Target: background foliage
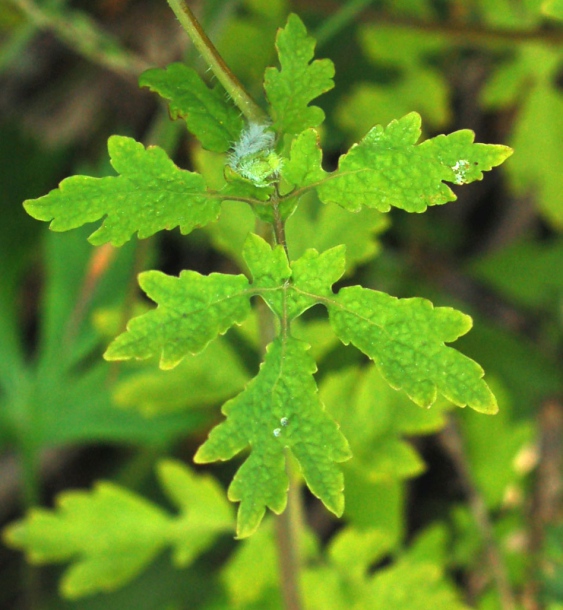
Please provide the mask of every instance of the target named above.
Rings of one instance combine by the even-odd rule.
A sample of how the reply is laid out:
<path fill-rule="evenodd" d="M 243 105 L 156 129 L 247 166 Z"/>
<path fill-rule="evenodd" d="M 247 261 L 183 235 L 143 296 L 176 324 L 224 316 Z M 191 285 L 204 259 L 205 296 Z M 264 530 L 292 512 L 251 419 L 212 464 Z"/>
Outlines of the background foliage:
<path fill-rule="evenodd" d="M 512 145 L 516 154 L 482 181 L 456 190 L 458 202 L 410 216 L 398 209 L 385 216 L 366 208 L 344 224 L 344 210 L 309 197 L 287 223 L 295 259 L 310 246 L 322 251 L 345 242 L 348 253 L 346 282 L 384 290 L 400 297 L 422 296 L 473 315 L 474 327 L 458 348 L 484 366 L 501 408 L 495 417 L 451 409 L 445 400 L 426 412 L 389 387 L 359 353 L 334 342 L 325 321 L 310 315 L 300 332 L 314 347 L 321 397 L 351 442 L 354 459 L 343 464 L 347 508 L 339 522 L 313 498 L 305 495 L 301 540 L 305 608 L 398 608 L 559 609 L 563 603 L 562 438 L 563 214 L 562 165 L 563 119 L 563 8 L 558 0 L 358 1 L 200 2 L 202 22 L 232 69 L 259 100 L 263 69 L 275 64 L 274 37 L 291 10 L 298 12 L 318 42 L 317 57 L 330 57 L 336 65 L 336 88 L 316 101 L 328 117 L 322 133 L 326 169 L 335 169 L 339 155 L 373 126 L 418 111 L 428 137 L 462 128 L 474 129 L 478 141 Z M 12 523 L 33 506 L 61 507 L 56 513 L 36 508 L 27 528 L 9 525 L 1 553 L 0 603 L 4 607 L 61 608 L 281 608 L 275 526 L 270 516 L 247 542 L 233 542 L 234 519 L 224 491 L 237 465 L 195 468 L 191 458 L 219 417 L 219 405 L 237 394 L 258 370 L 258 323 L 253 317 L 171 371 L 158 371 L 153 363 L 109 364 L 100 355 L 130 316 L 148 308 L 136 291 L 136 274 L 147 268 L 233 273 L 246 269 L 239 253 L 254 219 L 236 202 L 229 203 L 220 221 L 183 238 L 177 229 L 116 249 L 107 244 L 94 249 L 86 240 L 93 228 L 58 235 L 26 216 L 20 202 L 42 195 L 70 174 L 108 175 L 106 140 L 115 133 L 163 147 L 181 166 L 203 171 L 221 186 L 222 170 L 213 154 L 200 149 L 181 121 L 169 122 L 166 107 L 136 82 L 142 71 L 179 60 L 206 72 L 165 3 L 157 0 L 101 0 L 94 2 L 10 0 L 0 4 L 0 160 L 4 219 L 0 226 L 0 430 L 1 466 L 0 506 L 4 523 Z M 62 570 L 29 568 L 9 546 L 25 546 L 25 537 L 42 538 L 43 555 L 29 556 L 36 562 L 64 562 Z M 109 234 L 98 240 L 121 244 L 128 236 Z M 224 151 L 226 142 L 220 139 L 209 147 Z"/>

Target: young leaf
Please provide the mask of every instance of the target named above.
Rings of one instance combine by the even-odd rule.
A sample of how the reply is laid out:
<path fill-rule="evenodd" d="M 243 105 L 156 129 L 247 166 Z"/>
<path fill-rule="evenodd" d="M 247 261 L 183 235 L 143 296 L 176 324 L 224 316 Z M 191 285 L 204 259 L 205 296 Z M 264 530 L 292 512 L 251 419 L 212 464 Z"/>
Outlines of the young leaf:
<path fill-rule="evenodd" d="M 173 119 L 181 118 L 185 119 L 189 131 L 195 135 L 206 149 L 217 152 L 226 152 L 238 138 L 243 126 L 243 120 L 235 106 L 227 101 L 225 92 L 220 86 L 210 90 L 195 70 L 181 63 L 172 63 L 165 69 L 151 69 L 142 74 L 139 80 L 140 87 L 147 87 L 169 101 L 170 114 Z"/>
<path fill-rule="evenodd" d="M 142 359 L 159 354 L 161 368 L 166 369 L 174 368 L 188 353 L 197 353 L 203 350 L 208 343 L 220 334 L 224 334 L 233 324 L 242 322 L 250 312 L 249 299 L 251 295 L 248 280 L 242 275 L 213 274 L 204 276 L 192 271 L 182 271 L 179 277 L 172 277 L 158 271 L 148 271 L 139 275 L 139 283 L 148 296 L 158 303 L 157 308 L 130 321 L 126 332 L 117 337 L 108 348 L 104 356 L 107 360 Z"/>
<path fill-rule="evenodd" d="M 183 510 L 176 518 L 136 494 L 111 483 L 99 483 L 92 492 L 73 491 L 60 494 L 55 511 L 39 508 L 32 509 L 26 518 L 9 526 L 4 533 L 5 540 L 12 546 L 26 550 L 30 561 L 36 563 L 73 562 L 61 580 L 61 590 L 66 597 L 76 598 L 96 592 L 116 589 L 134 578 L 168 543 L 175 548 L 175 560 L 178 565 L 185 565 L 212 544 L 217 534 L 231 529 L 231 513 L 229 505 L 224 501 L 220 487 L 211 478 L 194 476 L 184 465 L 168 461 L 159 464 L 159 477 L 166 492 Z"/>
<path fill-rule="evenodd" d="M 374 361 L 389 384 L 396 389 L 403 389 L 416 404 L 427 407 L 433 404 L 439 392 L 458 406 L 470 405 L 473 409 L 486 413 L 493 413 L 497 411 L 496 399 L 482 378 L 484 372 L 478 364 L 444 343 L 453 341 L 469 331 L 472 325 L 471 318 L 451 308 L 433 306 L 430 301 L 421 298 L 399 299 L 380 292 L 356 286 L 342 289 L 334 299 L 327 302 L 331 324 L 339 337 L 345 344 L 352 343 Z"/>
<path fill-rule="evenodd" d="M 198 174 L 179 169 L 159 147 L 145 149 L 143 145 L 128 137 L 112 136 L 108 141 L 108 148 L 113 166 L 120 175 L 116 177 L 95 178 L 84 176 L 73 176 L 62 181 L 59 187 L 41 198 L 24 202 L 25 209 L 32 216 L 40 220 L 51 221 L 50 228 L 55 231 L 66 231 L 106 217 L 101 227 L 90 236 L 89 241 L 97 246 L 109 242 L 116 246 L 122 246 L 136 232 L 139 238 L 146 238 L 161 230 L 179 227 L 183 235 L 218 218 L 221 200 L 206 194 L 204 179 Z"/>
<path fill-rule="evenodd" d="M 307 250 L 301 258 L 289 265 L 283 248 L 279 246 L 272 249 L 263 239 L 253 233 L 247 237 L 243 253 L 246 262 L 254 278 L 253 286 L 272 310 L 280 319 L 291 320 L 299 316 L 307 309 L 319 302 L 319 297 L 332 295 L 330 286 L 341 277 L 344 271 L 345 263 L 343 246 L 338 246 L 320 255 L 313 249 Z M 294 290 L 293 286 L 298 286 L 301 290 Z M 288 282 L 291 277 L 293 282 Z"/>
<path fill-rule="evenodd" d="M 268 303 L 274 312 L 280 316 L 283 315 L 283 303 L 280 291 L 292 274 L 283 247 L 279 246 L 272 248 L 265 240 L 254 234 L 250 234 L 246 239 L 243 250 L 243 256 L 252 274 L 254 287 L 264 291 L 268 296 Z"/>
<path fill-rule="evenodd" d="M 180 514 L 171 521 L 168 533 L 168 540 L 174 551 L 173 560 L 178 567 L 184 567 L 194 561 L 199 554 L 212 545 L 218 534 L 232 531 L 233 521 L 232 506 L 225 500 L 223 488 L 209 475 L 197 475 L 190 469 L 180 462 L 172 460 L 162 460 L 157 467 L 158 478 L 163 489 L 172 502 L 180 509 Z"/>
<path fill-rule="evenodd" d="M 297 134 L 310 127 L 315 127 L 322 123 L 325 115 L 319 107 L 309 106 L 309 102 L 325 92 L 333 88 L 334 65 L 329 59 L 311 61 L 314 55 L 315 40 L 307 35 L 306 28 L 297 15 L 291 14 L 284 29 L 279 30 L 276 40 L 276 45 L 281 69 L 268 68 L 265 73 L 264 87 L 271 106 L 271 115 L 274 120 L 275 129 L 284 133 Z"/>
<path fill-rule="evenodd" d="M 442 610 L 470 610 L 460 600 L 460 594 L 444 575 L 442 565 L 444 561 L 444 538 L 442 529 L 423 533 L 425 540 L 417 541 L 407 550 L 402 550 L 402 557 L 389 566 L 379 569 L 372 574 L 370 568 L 392 550 L 393 542 L 388 533 L 372 526 L 360 530 L 349 527 L 340 531 L 330 543 L 327 560 L 322 567 L 314 565 L 304 573 L 304 593 L 312 608 L 326 608 L 337 610 L 342 608 L 388 610 L 424 610 L 430 607 Z M 316 605 L 320 598 L 322 604 Z"/>
<path fill-rule="evenodd" d="M 10 526 L 5 532 L 6 541 L 12 546 L 26 550 L 29 561 L 39 564 L 43 563 L 76 561 L 65 574 L 61 583 L 62 594 L 73 599 L 99 591 L 107 591 L 117 588 L 141 572 L 164 546 L 167 521 L 165 513 L 159 508 L 130 492 L 110 483 L 98 483 L 93 492 L 67 492 L 59 496 L 56 512 L 40 508 L 32 509 L 26 519 Z"/>
<path fill-rule="evenodd" d="M 421 133 L 420 127 L 421 119 L 417 113 L 410 113 L 401 119 L 393 121 L 385 128 L 376 126 L 357 144 L 340 158 L 338 170 L 328 176 L 316 186 L 320 199 L 324 202 L 334 202 L 351 211 L 358 211 L 363 205 L 386 213 L 393 206 L 412 212 L 424 212 L 428 206 L 444 204 L 457 198 L 444 181 L 460 184 L 482 179 L 482 173 L 502 163 L 512 152 L 507 146 L 473 144 L 474 133 L 467 129 L 428 140 L 417 146 Z"/>
<path fill-rule="evenodd" d="M 320 147 L 318 132 L 314 129 L 309 129 L 299 134 L 293 141 L 291 145 L 290 157 L 283 166 L 281 174 L 283 178 L 295 186 L 300 188 L 314 184 L 321 181 L 328 175 L 322 168 L 322 151 Z"/>
<path fill-rule="evenodd" d="M 208 439 L 199 449 L 194 459 L 198 464 L 230 459 L 250 444 L 253 451 L 236 474 L 229 488 L 229 499 L 240 502 L 237 525 L 237 536 L 241 539 L 252 534 L 258 527 L 267 507 L 279 514 L 284 510 L 287 501 L 288 477 L 286 473 L 286 447 L 297 458 L 309 489 L 335 514 L 342 515 L 344 504 L 342 474 L 336 464 L 350 458 L 348 445 L 338 426 L 328 415 L 318 397 L 313 374 L 316 370 L 315 362 L 307 353 L 308 345 L 291 337 L 281 336 L 268 346 L 266 357 L 258 375 L 241 394 L 224 405 L 223 412 L 228 418 L 211 431 Z"/>

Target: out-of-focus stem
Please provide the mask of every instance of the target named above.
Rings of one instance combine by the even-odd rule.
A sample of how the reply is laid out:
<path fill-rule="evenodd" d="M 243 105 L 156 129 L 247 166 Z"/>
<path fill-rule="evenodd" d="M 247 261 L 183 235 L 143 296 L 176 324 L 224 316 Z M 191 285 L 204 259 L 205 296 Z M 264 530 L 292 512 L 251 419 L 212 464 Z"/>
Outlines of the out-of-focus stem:
<path fill-rule="evenodd" d="M 39 29 L 51 30 L 58 38 L 76 52 L 93 62 L 121 75 L 126 78 L 135 80 L 145 70 L 152 66 L 141 57 L 123 48 L 118 41 L 100 28 L 96 24 L 87 14 L 78 11 L 64 12 L 60 9 L 44 8 L 37 5 L 31 0 L 9 0 L 21 10 L 33 25 Z"/>
<path fill-rule="evenodd" d="M 299 543 L 302 519 L 302 510 L 299 481 L 295 478 L 290 456 L 288 452 L 286 456 L 287 473 L 289 480 L 288 501 L 285 511 L 276 518 L 276 541 L 280 579 L 280 589 L 282 594 L 284 610 L 303 610 L 299 585 L 299 576 L 301 568 L 301 556 L 299 552 Z M 257 309 L 262 350 L 264 353 L 267 346 L 276 337 L 276 331 L 273 315 L 264 301 L 260 300 Z M 277 243 L 285 246 L 285 234 L 279 233 L 280 227 L 274 221 L 273 226 L 274 238 Z M 271 236 L 271 230 L 266 231 L 266 225 L 263 221 L 257 220 L 256 233 L 265 237 L 268 232 Z M 287 332 L 289 320 L 280 320 L 280 332 Z"/>
<path fill-rule="evenodd" d="M 285 459 L 288 466 L 288 474 L 290 481 L 290 486 L 288 492 L 288 503 L 284 512 L 276 518 L 276 534 L 280 575 L 280 588 L 282 593 L 285 610 L 301 610 L 302 606 L 299 585 L 299 576 L 301 561 L 298 545 L 301 508 L 300 492 L 299 485 L 292 475 L 291 471 L 290 456 Z"/>

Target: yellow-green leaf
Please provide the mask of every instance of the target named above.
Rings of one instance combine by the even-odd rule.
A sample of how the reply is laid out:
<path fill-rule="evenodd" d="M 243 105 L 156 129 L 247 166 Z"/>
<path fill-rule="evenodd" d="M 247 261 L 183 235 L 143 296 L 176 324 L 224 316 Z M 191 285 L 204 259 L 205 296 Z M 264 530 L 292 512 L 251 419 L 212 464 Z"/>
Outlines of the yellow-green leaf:
<path fill-rule="evenodd" d="M 286 471 L 286 448 L 292 453 L 299 463 L 308 488 L 335 514 L 341 515 L 344 507 L 343 482 L 342 474 L 336 463 L 350 458 L 348 445 L 338 426 L 326 412 L 318 397 L 316 384 L 313 377 L 317 367 L 308 353 L 308 344 L 287 336 L 281 336 L 269 345 L 265 359 L 258 375 L 241 394 L 224 405 L 223 412 L 228 418 L 212 430 L 207 441 L 200 447 L 194 458 L 196 462 L 203 463 L 230 459 L 250 445 L 253 451 L 236 474 L 229 489 L 229 499 L 240 502 L 236 535 L 241 538 L 251 535 L 259 525 L 267 507 L 279 514 L 285 509 L 289 482 Z"/>
<path fill-rule="evenodd" d="M 146 238 L 161 230 L 179 227 L 183 235 L 218 218 L 221 200 L 205 192 L 205 182 L 199 174 L 179 169 L 160 147 L 146 147 L 131 138 L 112 135 L 107 143 L 113 167 L 121 175 L 114 177 L 95 178 L 86 176 L 73 176 L 62 181 L 58 188 L 40 198 L 24 202 L 25 209 L 34 218 L 45 221 L 51 221 L 50 228 L 55 231 L 66 231 L 105 218 L 101 226 L 88 238 L 93 244 L 100 245 L 108 242 L 116 246 L 122 246 L 136 232 L 139 238 Z"/>
<path fill-rule="evenodd" d="M 224 499 L 220 486 L 209 477 L 196 476 L 182 464 L 170 460 L 159 463 L 159 478 L 167 494 L 182 510 L 178 516 L 171 515 L 157 506 L 132 492 L 109 482 L 98 483 L 93 491 L 66 491 L 58 497 L 56 509 L 32 508 L 24 519 L 9 526 L 4 531 L 4 539 L 10 546 L 25 550 L 30 561 L 37 564 L 72 562 L 61 580 L 61 591 L 66 597 L 77 598 L 97 592 L 114 590 L 128 582 L 140 573 L 165 546 L 170 545 L 174 548 L 174 560 L 179 565 L 187 565 L 213 543 L 218 534 L 230 530 L 232 526 L 231 508 Z"/>
<path fill-rule="evenodd" d="M 143 359 L 156 355 L 160 356 L 160 366 L 164 369 L 174 368 L 188 353 L 199 353 L 214 338 L 224 333 L 234 324 L 242 322 L 250 312 L 249 299 L 251 295 L 247 278 L 242 275 L 213 274 L 205 276 L 192 271 L 182 271 L 179 277 L 172 277 L 158 271 L 148 271 L 139 275 L 139 283 L 148 296 L 158 303 L 158 308 L 130 320 L 126 332 L 117 337 L 108 348 L 104 356 L 107 360 Z"/>
<path fill-rule="evenodd" d="M 270 105 L 275 128 L 284 133 L 297 134 L 310 127 L 316 127 L 324 121 L 324 113 L 318 106 L 309 106 L 310 102 L 323 93 L 333 88 L 334 65 L 329 59 L 312 61 L 314 54 L 315 40 L 307 35 L 306 28 L 297 15 L 291 14 L 284 29 L 279 30 L 276 40 L 276 45 L 281 69 L 271 68 L 266 69 L 264 86 Z"/>

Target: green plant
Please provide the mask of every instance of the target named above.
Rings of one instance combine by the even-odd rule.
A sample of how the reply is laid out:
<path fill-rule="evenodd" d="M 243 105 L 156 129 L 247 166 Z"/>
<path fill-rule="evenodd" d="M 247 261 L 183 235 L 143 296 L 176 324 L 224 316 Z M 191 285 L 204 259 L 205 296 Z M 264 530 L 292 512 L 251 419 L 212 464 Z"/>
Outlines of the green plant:
<path fill-rule="evenodd" d="M 146 72 L 140 82 L 169 100 L 172 117 L 182 117 L 206 150 L 223 155 L 219 160 L 224 176 L 209 175 L 219 186 L 210 189 L 203 174 L 179 169 L 159 147 L 146 148 L 130 138 L 112 136 L 108 148 L 117 177 L 73 177 L 43 198 L 26 202 L 28 212 L 61 232 L 106 217 L 101 227 L 90 236 L 91 243 L 121 246 L 136 233 L 140 239 L 177 226 L 183 234 L 219 220 L 211 231 L 227 240 L 242 228 L 221 222 L 221 206 L 233 202 L 252 210 L 255 229 L 245 238 L 241 256 L 251 275 L 181 273 L 177 278 L 153 270 L 140 275 L 140 286 L 159 307 L 134 319 L 106 351 L 107 360 L 160 358 L 161 369 L 169 369 L 199 353 L 234 325 L 254 320 L 260 329 L 257 343 L 266 354 L 258 375 L 223 408 L 227 419 L 213 430 L 194 458 L 199 463 L 227 460 L 251 445 L 252 451 L 230 484 L 229 499 L 240 502 L 236 533 L 240 539 L 255 533 L 267 507 L 280 514 L 286 508 L 288 488 L 298 488 L 302 476 L 310 490 L 336 515 L 343 514 L 343 474 L 337 464 L 351 458 L 350 447 L 335 420 L 320 402 L 314 376 L 317 367 L 307 344 L 315 326 L 299 318 L 316 304 L 327 308 L 332 332 L 345 344 L 351 343 L 377 364 L 359 375 L 354 370 L 331 380 L 333 393 L 361 384 L 385 396 L 382 378 L 394 389 L 400 389 L 420 406 L 431 407 L 439 395 L 453 403 L 487 413 L 496 412 L 496 401 L 476 363 L 446 345 L 471 329 L 470 317 L 420 298 L 400 299 L 359 286 L 331 288 L 369 249 L 370 233 L 384 224 L 368 212 L 388 212 L 393 206 L 414 213 L 456 199 L 445 182 L 461 185 L 475 181 L 510 154 L 508 147 L 474 144 L 472 132 L 465 130 L 419 143 L 421 118 L 415 113 L 374 128 L 344 155 L 333 173 L 323 170 L 318 130 L 325 114 L 310 102 L 332 87 L 333 66 L 329 60 L 313 60 L 314 43 L 297 17 L 292 14 L 276 40 L 281 69 L 267 68 L 264 84 L 269 104 L 268 115 L 251 99 L 219 58 L 183 3 L 169 2 L 230 96 L 227 101 L 221 88 L 210 89 L 193 70 L 181 64 Z M 194 483 L 187 469 L 166 463 L 161 468 L 164 488 L 186 514 L 175 520 L 123 491 L 103 486 L 91 494 L 72 494 L 63 499 L 58 513 L 35 510 L 25 522 L 11 526 L 6 537 L 11 543 L 28 549 L 31 557 L 44 562 L 80 558 L 65 579 L 63 588 L 70 597 L 118 586 L 142 569 L 164 544 L 173 545 L 178 564 L 187 564 L 228 525 L 227 512 L 212 485 Z M 348 529 L 332 543 L 327 570 L 342 566 L 344 583 L 355 585 L 354 604 L 377 600 L 381 608 L 395 603 L 393 583 L 408 580 L 411 589 L 426 585 L 425 602 L 462 608 L 450 586 L 442 582 L 440 570 L 418 561 L 428 547 L 443 548 L 440 532 L 427 534 L 375 585 L 367 575 L 369 565 L 387 553 L 395 541 L 378 532 L 363 539 Z M 419 468 L 418 456 L 399 439 L 402 432 L 435 428 L 434 412 L 424 423 L 414 410 L 386 426 L 349 425 L 338 403 L 331 408 L 366 462 L 411 474 Z M 290 218 L 299 219 L 301 200 L 316 196 L 331 212 L 319 212 L 319 223 L 294 227 L 295 246 L 285 229 Z M 339 224 L 337 235 L 356 248 L 359 235 L 365 243 L 346 261 L 346 248 L 338 243 L 320 252 L 307 248 L 322 237 L 323 221 Z M 346 211 L 359 213 L 371 230 L 347 233 Z M 236 207 L 227 221 L 238 218 L 247 234 L 247 216 Z M 378 455 L 369 454 L 370 441 L 385 436 Z M 206 520 L 211 500 L 215 502 L 222 518 Z M 361 560 L 351 566 L 350 553 L 361 543 Z M 285 513 L 287 540 L 292 541 L 292 514 Z M 357 400 L 377 419 L 377 410 L 363 398 Z M 345 594 L 334 593 L 340 607 L 347 605 Z M 313 569 L 307 578 L 313 583 L 323 577 Z M 250 308 L 254 295 L 267 305 Z M 114 510 L 122 520 L 107 526 Z M 236 237 L 229 244 L 239 262 Z M 323 335 L 329 331 L 326 322 L 317 322 Z M 91 536 L 101 528 L 105 536 Z"/>

